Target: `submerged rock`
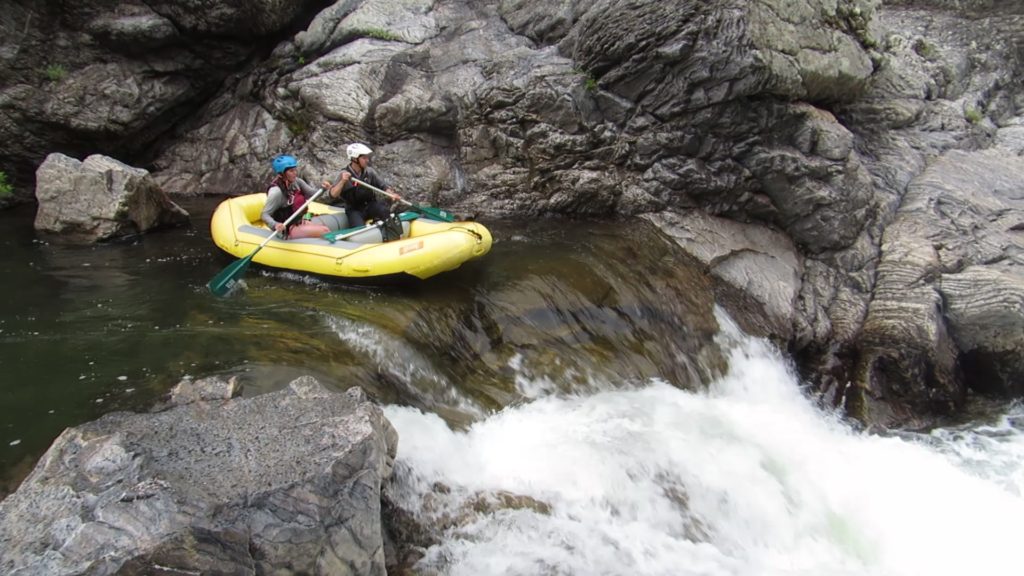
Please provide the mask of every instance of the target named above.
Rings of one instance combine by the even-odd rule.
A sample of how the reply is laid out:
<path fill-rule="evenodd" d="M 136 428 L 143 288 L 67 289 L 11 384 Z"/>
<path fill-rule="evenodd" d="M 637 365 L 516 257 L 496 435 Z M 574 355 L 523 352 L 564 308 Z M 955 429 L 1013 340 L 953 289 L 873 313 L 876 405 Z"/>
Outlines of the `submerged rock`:
<path fill-rule="evenodd" d="M 294 380 L 286 390 L 253 398 L 201 401 L 196 398 L 216 398 L 231 385 L 198 381 L 193 387 L 214 386 L 208 394 L 198 390 L 179 405 L 155 414 L 112 413 L 96 421 L 64 431 L 20 488 L 0 503 L 0 572 L 7 574 L 49 574 L 254 573 L 385 574 L 380 508 L 381 482 L 391 474 L 398 436 L 380 410 L 358 387 L 343 393 L 330 392 L 309 376 Z"/>

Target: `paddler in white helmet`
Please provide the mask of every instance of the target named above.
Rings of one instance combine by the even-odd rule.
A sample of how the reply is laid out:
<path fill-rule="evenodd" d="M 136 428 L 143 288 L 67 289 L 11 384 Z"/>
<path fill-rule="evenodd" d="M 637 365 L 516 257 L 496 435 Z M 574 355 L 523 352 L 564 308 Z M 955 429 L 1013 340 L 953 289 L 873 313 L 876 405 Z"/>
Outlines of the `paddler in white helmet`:
<path fill-rule="evenodd" d="M 367 186 L 361 186 L 353 181 L 353 177 L 372 186 L 383 190 L 390 195 L 394 191 L 369 165 L 371 149 L 363 143 L 351 143 L 345 150 L 350 164 L 342 169 L 335 184 L 329 189 L 330 203 L 335 204 L 340 200 L 344 205 L 348 218 L 348 226 L 353 227 L 363 226 L 368 218 L 377 221 L 386 219 L 389 215 L 389 204 L 379 198 L 377 194 Z"/>

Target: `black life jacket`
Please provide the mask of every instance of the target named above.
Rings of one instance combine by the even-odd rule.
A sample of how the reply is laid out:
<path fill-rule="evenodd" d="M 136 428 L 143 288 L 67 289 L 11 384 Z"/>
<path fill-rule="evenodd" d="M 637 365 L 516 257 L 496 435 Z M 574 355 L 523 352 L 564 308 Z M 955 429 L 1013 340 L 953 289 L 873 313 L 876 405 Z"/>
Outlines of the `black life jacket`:
<path fill-rule="evenodd" d="M 361 186 L 354 181 L 350 180 L 346 187 L 341 191 L 341 197 L 345 204 L 346 208 L 356 210 L 363 211 L 375 198 L 374 193 L 369 189 Z M 366 180 L 370 178 L 369 167 L 363 173 L 357 175 L 350 165 L 341 170 L 350 173 L 353 178 L 357 178 L 361 180 Z"/>

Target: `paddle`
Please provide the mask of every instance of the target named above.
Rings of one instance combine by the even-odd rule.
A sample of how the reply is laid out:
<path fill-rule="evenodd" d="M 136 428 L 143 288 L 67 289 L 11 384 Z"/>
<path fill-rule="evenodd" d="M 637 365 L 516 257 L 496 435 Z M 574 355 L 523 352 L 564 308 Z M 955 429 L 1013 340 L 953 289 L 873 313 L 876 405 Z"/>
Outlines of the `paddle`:
<path fill-rule="evenodd" d="M 449 212 L 438 208 L 416 205 L 406 200 L 397 194 L 392 192 L 390 193 L 375 187 L 352 176 L 351 180 L 357 184 L 365 186 L 374 191 L 392 198 L 408 206 L 414 210 L 434 219 L 449 222 L 455 222 L 456 218 Z"/>
<path fill-rule="evenodd" d="M 333 243 L 337 241 L 344 240 L 361 232 L 383 225 L 383 221 L 379 221 L 362 226 L 326 233 L 321 237 Z M 409 212 L 404 212 L 399 215 L 401 221 L 406 222 L 415 220 L 419 215 Z"/>
<path fill-rule="evenodd" d="M 208 289 L 216 296 L 224 296 L 228 294 L 244 273 L 254 256 L 273 239 L 278 236 L 279 232 L 275 230 L 271 235 L 266 238 L 255 250 L 247 256 L 231 264 L 224 269 L 207 284 Z M 288 217 L 283 224 L 285 228 L 302 213 L 304 208 L 323 193 L 325 189 L 321 188 L 308 200 Z"/>

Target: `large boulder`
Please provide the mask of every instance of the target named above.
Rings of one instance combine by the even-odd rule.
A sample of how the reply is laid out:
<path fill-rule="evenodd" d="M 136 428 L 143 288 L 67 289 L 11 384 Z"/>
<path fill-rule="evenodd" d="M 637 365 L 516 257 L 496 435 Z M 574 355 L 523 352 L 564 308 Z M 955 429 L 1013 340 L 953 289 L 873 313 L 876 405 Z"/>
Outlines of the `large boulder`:
<path fill-rule="evenodd" d="M 182 385 L 174 394 L 177 404 L 155 414 L 111 413 L 96 421 L 63 432 L 19 489 L 0 503 L 0 572 L 21 575 L 200 573 L 280 573 L 384 575 L 385 570 L 380 508 L 381 483 L 390 475 L 398 438 L 379 408 L 357 387 L 343 393 L 329 391 L 309 376 L 294 380 L 286 390 L 249 399 L 225 399 L 238 388 L 216 381 Z"/>
<path fill-rule="evenodd" d="M 129 166 L 115 159 L 94 154 L 82 161 L 54 152 L 37 170 L 36 197 L 39 203 L 34 226 L 38 231 L 51 234 L 63 242 L 88 243 L 143 233 L 160 226 L 188 224 L 189 214 L 172 202 L 145 170 Z"/>

